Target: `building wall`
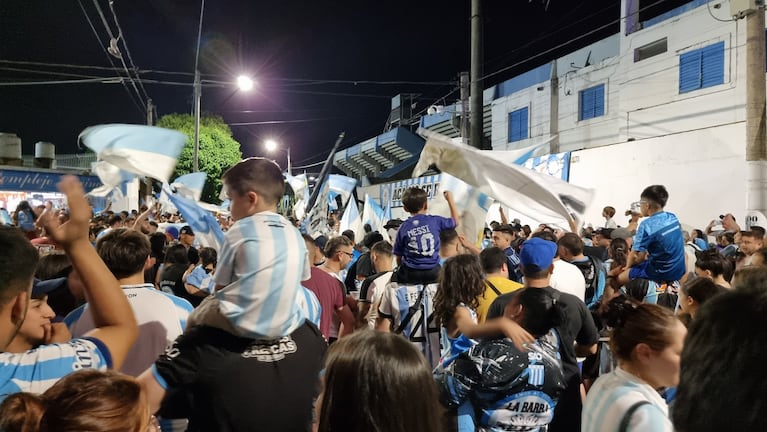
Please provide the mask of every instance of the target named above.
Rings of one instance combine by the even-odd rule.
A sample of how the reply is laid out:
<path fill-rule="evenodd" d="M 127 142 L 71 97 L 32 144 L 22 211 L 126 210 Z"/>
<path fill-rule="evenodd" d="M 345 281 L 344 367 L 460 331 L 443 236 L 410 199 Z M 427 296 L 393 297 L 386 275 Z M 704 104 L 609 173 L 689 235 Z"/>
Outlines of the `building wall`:
<path fill-rule="evenodd" d="M 602 207 L 610 205 L 617 209 L 616 222 L 624 227 L 628 219 L 623 215 L 633 201 L 638 201 L 642 190 L 653 183 L 666 185 L 670 196 L 666 209 L 676 213 L 683 224 L 702 229 L 716 216 L 732 212 L 740 222 L 745 215 L 746 198 L 745 187 L 746 176 L 745 147 L 741 141 L 733 140 L 732 136 L 745 136 L 745 123 L 739 123 L 691 131 L 686 133 L 639 140 L 609 146 L 578 151 L 571 154 L 570 183 L 595 189 L 593 204 L 586 214 L 584 220 L 600 227 L 605 220 L 601 217 Z"/>

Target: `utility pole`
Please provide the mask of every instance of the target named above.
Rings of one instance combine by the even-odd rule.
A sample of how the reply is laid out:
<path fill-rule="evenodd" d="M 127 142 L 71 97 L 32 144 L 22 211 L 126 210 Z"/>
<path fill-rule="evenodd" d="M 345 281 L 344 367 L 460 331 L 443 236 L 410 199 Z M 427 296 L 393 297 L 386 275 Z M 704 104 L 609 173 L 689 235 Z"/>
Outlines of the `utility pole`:
<path fill-rule="evenodd" d="M 199 57 L 203 19 L 205 0 L 201 0 L 199 24 L 198 27 L 198 34 L 195 61 L 194 80 L 194 89 L 193 93 L 194 105 L 194 139 L 193 162 L 193 172 L 199 172 L 199 167 L 200 121 L 201 99 L 201 84 L 199 68 Z"/>
<path fill-rule="evenodd" d="M 747 63 L 746 72 L 746 139 L 747 190 L 746 205 L 748 214 L 745 226 L 757 225 L 764 226 L 764 214 L 767 209 L 767 202 L 764 197 L 767 192 L 767 144 L 765 132 L 765 108 L 766 94 L 765 71 L 765 15 L 763 2 L 758 1 L 755 12 L 746 15 L 747 50 L 746 59 Z"/>
<path fill-rule="evenodd" d="M 471 65 L 470 69 L 471 75 L 471 105 L 470 109 L 471 115 L 469 144 L 474 147 L 481 149 L 483 148 L 482 137 L 483 139 L 483 83 L 482 78 L 483 72 L 482 63 L 483 59 L 482 52 L 482 21 L 481 0 L 471 0 Z"/>
<path fill-rule="evenodd" d="M 470 134 L 469 121 L 470 77 L 469 72 L 461 72 L 459 75 L 459 79 L 461 106 L 460 134 L 462 139 L 462 144 L 468 144 Z"/>

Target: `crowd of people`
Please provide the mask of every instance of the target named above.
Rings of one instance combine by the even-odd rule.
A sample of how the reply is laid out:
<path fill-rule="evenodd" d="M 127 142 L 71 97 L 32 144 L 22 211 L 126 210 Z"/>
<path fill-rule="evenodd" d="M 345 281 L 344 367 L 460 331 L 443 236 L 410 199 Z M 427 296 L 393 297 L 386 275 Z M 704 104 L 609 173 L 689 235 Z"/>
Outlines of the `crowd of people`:
<path fill-rule="evenodd" d="M 311 237 L 276 211 L 285 187 L 281 168 L 264 158 L 249 158 L 228 169 L 222 179 L 231 201 L 230 218 L 220 219 L 226 234 L 221 248 L 199 247 L 192 227 L 153 206 L 130 212 L 104 211 L 94 216 L 78 180 L 66 176 L 58 186 L 67 198 L 67 210 L 20 204 L 0 236 L 0 431 L 381 431 L 702 431 L 767 429 L 761 410 L 767 403 L 762 390 L 763 368 L 757 366 L 767 335 L 761 322 L 767 314 L 767 252 L 764 229 L 754 225 L 743 231 L 730 213 L 703 229 L 685 232 L 676 216 L 664 209 L 670 196 L 662 185 L 647 186 L 627 213 L 624 227 L 611 206 L 603 208 L 604 226 L 571 233 L 551 225 L 528 226 L 504 216 L 486 227 L 482 241 L 474 242 L 461 233 L 461 216 L 449 191 L 444 191 L 451 217 L 429 214 L 427 192 L 414 186 L 403 193 L 402 203 L 410 218 L 389 220 L 382 228 L 393 242 L 368 226 L 361 240 L 351 232 Z"/>

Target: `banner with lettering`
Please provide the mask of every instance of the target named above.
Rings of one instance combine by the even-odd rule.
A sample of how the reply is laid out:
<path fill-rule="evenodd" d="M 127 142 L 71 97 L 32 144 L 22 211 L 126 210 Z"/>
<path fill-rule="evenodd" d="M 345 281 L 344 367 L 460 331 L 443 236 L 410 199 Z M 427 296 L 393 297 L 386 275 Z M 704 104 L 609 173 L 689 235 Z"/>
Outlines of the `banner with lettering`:
<path fill-rule="evenodd" d="M 0 190 L 4 191 L 35 192 L 58 192 L 57 185 L 64 173 L 53 173 L 30 171 L 19 169 L 5 169 L 0 169 Z M 97 176 L 87 176 L 77 175 L 86 192 L 88 192 L 102 185 Z"/>

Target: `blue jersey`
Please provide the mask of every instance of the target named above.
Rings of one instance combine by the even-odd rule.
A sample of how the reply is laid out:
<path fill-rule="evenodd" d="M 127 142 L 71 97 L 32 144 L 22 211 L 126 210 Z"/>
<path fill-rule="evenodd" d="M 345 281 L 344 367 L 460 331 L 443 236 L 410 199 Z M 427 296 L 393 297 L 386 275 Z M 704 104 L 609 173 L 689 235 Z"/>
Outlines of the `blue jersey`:
<path fill-rule="evenodd" d="M 488 431 L 538 431 L 552 421 L 557 401 L 566 384 L 558 352 L 560 340 L 556 330 L 550 330 L 548 334 L 540 338 L 525 352 L 519 351 L 508 338 L 485 340 L 461 354 L 445 368 L 439 367 L 435 372 L 442 404 L 450 408 L 469 407 L 473 409 L 459 410 L 459 415 L 472 417 L 472 421 L 460 420 L 459 432 L 474 431 L 478 425 Z"/>
<path fill-rule="evenodd" d="M 523 283 L 523 276 L 521 272 L 520 265 L 521 261 L 518 254 L 516 252 L 513 247 L 509 246 L 504 251 L 507 258 L 507 265 L 508 269 L 509 279 L 519 283 Z"/>
<path fill-rule="evenodd" d="M 100 340 L 88 337 L 71 340 L 66 343 L 44 345 L 32 350 L 21 353 L 0 353 L 0 401 L 14 393 L 21 392 L 42 393 L 62 378 L 70 373 L 83 369 L 92 369 L 105 370 L 112 367 L 111 356 L 107 348 Z"/>
<path fill-rule="evenodd" d="M 402 257 L 403 264 L 412 269 L 421 270 L 427 270 L 437 267 L 440 261 L 439 254 L 440 245 L 439 234 L 442 230 L 455 228 L 456 224 L 453 219 L 434 215 L 416 214 L 405 221 L 398 230 L 393 252 L 394 255 Z"/>
<path fill-rule="evenodd" d="M 676 216 L 672 213 L 663 211 L 654 214 L 643 221 L 638 228 L 632 247 L 632 251 L 647 252 L 647 265 L 645 271 L 649 279 L 656 281 L 675 281 L 680 279 L 686 271 L 684 245 L 681 226 Z"/>

